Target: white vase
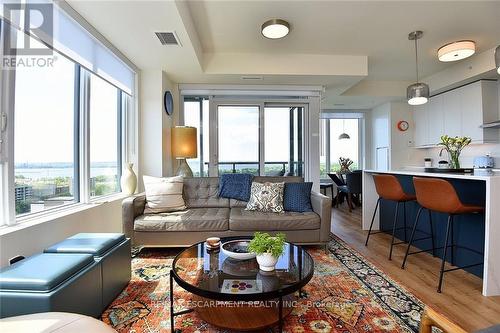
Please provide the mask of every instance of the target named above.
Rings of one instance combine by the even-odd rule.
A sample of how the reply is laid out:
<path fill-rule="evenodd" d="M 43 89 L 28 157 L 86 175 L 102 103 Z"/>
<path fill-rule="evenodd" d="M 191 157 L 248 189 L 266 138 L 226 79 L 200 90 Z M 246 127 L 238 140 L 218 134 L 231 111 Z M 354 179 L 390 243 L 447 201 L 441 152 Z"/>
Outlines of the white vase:
<path fill-rule="evenodd" d="M 278 260 L 279 259 L 275 257 L 268 253 L 264 253 L 256 256 L 256 259 L 259 265 L 259 267 L 262 271 L 266 271 L 267 272 L 275 270 L 275 266 Z"/>
<path fill-rule="evenodd" d="M 127 165 L 122 174 L 120 182 L 121 186 L 122 192 L 128 195 L 130 195 L 134 194 L 137 186 L 137 178 L 132 168 L 133 167 L 133 163 L 127 163 Z"/>

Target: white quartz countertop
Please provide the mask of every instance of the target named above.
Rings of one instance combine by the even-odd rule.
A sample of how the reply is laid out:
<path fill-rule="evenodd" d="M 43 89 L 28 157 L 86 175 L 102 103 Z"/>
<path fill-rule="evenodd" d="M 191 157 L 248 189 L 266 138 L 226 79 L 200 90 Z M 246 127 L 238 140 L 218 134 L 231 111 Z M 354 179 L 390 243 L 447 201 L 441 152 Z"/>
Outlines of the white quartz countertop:
<path fill-rule="evenodd" d="M 500 171 L 495 171 L 487 172 L 486 170 L 473 173 L 444 173 L 426 172 L 421 168 L 416 167 L 414 168 L 410 168 L 394 170 L 388 170 L 384 171 L 376 170 L 363 170 L 367 173 L 389 174 L 410 175 L 417 176 L 432 177 L 443 178 L 464 179 L 479 180 L 483 180 L 500 179 Z"/>

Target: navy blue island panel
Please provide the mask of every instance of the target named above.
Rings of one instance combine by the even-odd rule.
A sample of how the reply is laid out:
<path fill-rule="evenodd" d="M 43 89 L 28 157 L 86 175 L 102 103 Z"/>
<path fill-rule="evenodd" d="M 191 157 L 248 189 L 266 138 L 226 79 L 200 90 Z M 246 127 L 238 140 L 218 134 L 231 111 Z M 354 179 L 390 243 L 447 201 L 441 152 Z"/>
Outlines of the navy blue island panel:
<path fill-rule="evenodd" d="M 485 221 L 484 214 L 455 215 L 453 234 L 455 244 L 473 249 L 482 253 L 484 252 L 485 236 Z M 486 185 L 484 181 L 478 180 L 446 178 L 455 188 L 462 202 L 468 204 L 485 205 L 486 197 Z M 392 233 L 392 225 L 396 206 L 395 202 L 381 200 L 380 207 L 380 228 L 390 234 Z M 432 212 L 436 247 L 442 247 L 444 243 L 447 219 L 447 214 Z M 459 248 L 455 248 L 455 265 L 462 266 L 483 262 L 483 256 L 476 253 Z M 411 232 L 419 206 L 417 202 L 407 202 L 406 206 L 407 212 L 407 226 L 406 237 L 409 242 Z M 407 193 L 415 193 L 413 182 L 413 176 L 407 175 L 395 175 L 399 180 Z M 425 232 L 430 232 L 429 215 L 427 211 L 422 211 L 417 228 Z M 414 241 L 413 245 L 421 250 L 432 249 L 431 238 L 426 240 Z M 481 278 L 483 274 L 483 265 L 464 269 Z M 400 204 L 397 227 L 403 227 L 403 205 Z M 405 230 L 396 230 L 396 237 L 401 240 L 405 240 Z M 443 249 L 437 249 L 435 254 L 441 259 Z M 426 237 L 422 233 L 416 232 L 415 239 Z M 451 263 L 451 247 L 447 254 L 447 261 Z M 403 244 L 398 246 L 407 246 Z"/>

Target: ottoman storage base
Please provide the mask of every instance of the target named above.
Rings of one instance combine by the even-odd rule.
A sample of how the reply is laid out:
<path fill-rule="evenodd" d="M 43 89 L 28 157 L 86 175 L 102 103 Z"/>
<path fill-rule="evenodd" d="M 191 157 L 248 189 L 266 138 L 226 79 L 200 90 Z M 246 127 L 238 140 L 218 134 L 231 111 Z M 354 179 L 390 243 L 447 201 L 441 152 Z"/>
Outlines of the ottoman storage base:
<path fill-rule="evenodd" d="M 64 254 L 71 253 L 82 253 L 91 254 L 98 265 L 99 266 L 102 284 L 102 298 L 101 313 L 113 301 L 128 284 L 131 278 L 131 247 L 130 240 L 120 233 L 79 233 L 48 248 L 43 252 Z"/>
<path fill-rule="evenodd" d="M 42 253 L 22 260 L 10 266 L 3 268 L 0 272 L 0 318 L 42 312 L 56 311 L 77 313 L 96 317 L 101 314 L 102 294 L 102 289 L 98 265 L 94 261 L 92 256 L 87 254 L 73 254 L 63 255 Z"/>

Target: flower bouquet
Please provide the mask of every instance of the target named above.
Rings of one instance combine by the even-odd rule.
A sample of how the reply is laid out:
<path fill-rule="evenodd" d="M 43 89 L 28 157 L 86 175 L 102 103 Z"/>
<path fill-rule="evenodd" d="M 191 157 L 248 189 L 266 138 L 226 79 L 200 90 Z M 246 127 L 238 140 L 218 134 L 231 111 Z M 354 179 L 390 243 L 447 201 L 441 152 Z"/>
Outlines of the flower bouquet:
<path fill-rule="evenodd" d="M 453 137 L 446 135 L 441 136 L 441 141 L 438 145 L 443 147 L 449 154 L 451 168 L 456 169 L 460 169 L 460 163 L 459 158 L 462 151 L 465 147 L 471 143 L 471 137 L 459 137 L 457 136 Z"/>

